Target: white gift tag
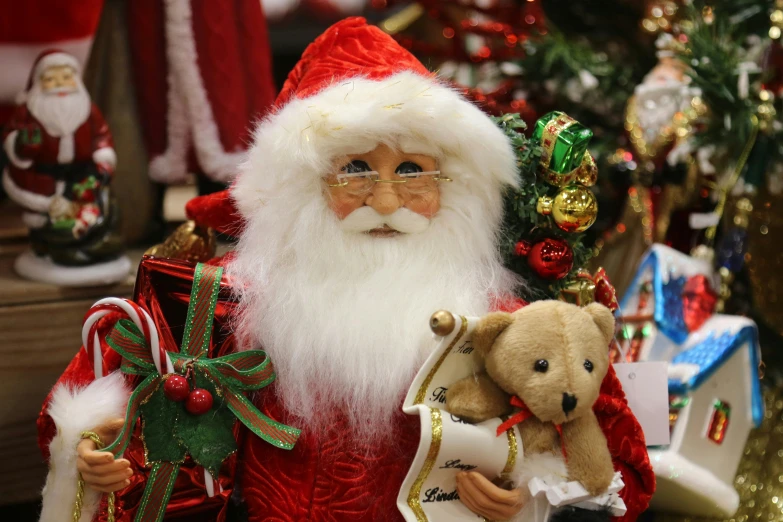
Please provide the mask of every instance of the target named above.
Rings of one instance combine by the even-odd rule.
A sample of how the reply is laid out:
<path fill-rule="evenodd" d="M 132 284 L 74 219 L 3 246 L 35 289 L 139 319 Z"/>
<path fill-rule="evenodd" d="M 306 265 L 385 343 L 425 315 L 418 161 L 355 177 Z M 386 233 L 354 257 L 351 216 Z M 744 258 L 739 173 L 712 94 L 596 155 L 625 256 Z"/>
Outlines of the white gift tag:
<path fill-rule="evenodd" d="M 647 446 L 668 445 L 670 441 L 669 424 L 669 411 L 667 362 L 638 362 L 634 363 L 621 363 L 613 365 L 618 378 L 621 383 L 631 410 L 639 422 L 643 431 Z"/>

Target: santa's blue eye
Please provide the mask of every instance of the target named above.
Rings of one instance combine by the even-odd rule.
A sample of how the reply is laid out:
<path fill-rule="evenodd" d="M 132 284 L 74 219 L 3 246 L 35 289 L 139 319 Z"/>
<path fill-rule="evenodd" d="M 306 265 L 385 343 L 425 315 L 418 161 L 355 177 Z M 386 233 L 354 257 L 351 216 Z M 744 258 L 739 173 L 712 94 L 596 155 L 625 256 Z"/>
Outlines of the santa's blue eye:
<path fill-rule="evenodd" d="M 354 160 L 341 168 L 341 171 L 350 174 L 364 172 L 369 172 L 372 170 L 368 164 L 364 161 L 360 160 Z"/>
<path fill-rule="evenodd" d="M 395 172 L 398 174 L 409 174 L 421 172 L 423 171 L 422 167 L 415 163 L 410 161 L 405 161 L 397 167 Z"/>

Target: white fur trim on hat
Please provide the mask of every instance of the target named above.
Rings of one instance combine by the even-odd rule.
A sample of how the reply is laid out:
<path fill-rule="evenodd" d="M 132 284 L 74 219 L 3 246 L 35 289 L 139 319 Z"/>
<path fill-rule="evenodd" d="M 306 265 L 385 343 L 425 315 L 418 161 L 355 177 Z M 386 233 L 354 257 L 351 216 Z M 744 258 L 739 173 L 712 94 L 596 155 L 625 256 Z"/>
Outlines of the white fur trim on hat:
<path fill-rule="evenodd" d="M 452 194 L 480 198 L 490 219 L 499 220 L 502 215 L 502 192 L 504 187 L 518 183 L 516 159 L 512 146 L 498 126 L 482 111 L 436 79 L 405 71 L 380 81 L 358 78 L 340 81 L 305 99 L 294 99 L 264 120 L 255 130 L 253 145 L 232 189 L 232 195 L 242 215 L 248 219 L 259 203 L 259 194 L 274 193 L 281 184 L 301 184 L 302 188 L 321 190 L 320 179 L 327 174 L 335 159 L 343 155 L 371 150 L 379 143 L 386 143 L 408 152 L 427 152 L 438 160 L 440 170 L 454 182 L 441 185 L 442 203 L 448 205 Z"/>
<path fill-rule="evenodd" d="M 43 213 L 48 213 L 49 206 L 51 202 L 51 197 L 39 194 L 23 189 L 16 184 L 11 177 L 6 168 L 2 175 L 2 185 L 4 190 L 11 200 L 28 210 Z"/>
<path fill-rule="evenodd" d="M 77 465 L 77 447 L 83 431 L 91 430 L 116 418 L 123 417 L 125 408 L 130 392 L 120 372 L 116 372 L 105 377 L 94 381 L 84 388 L 70 388 L 66 385 L 59 385 L 54 391 L 47 412 L 57 426 L 57 433 L 50 443 L 49 473 L 42 494 L 42 509 L 39 522 L 60 522 L 69 517 L 75 502 L 78 476 Z M 80 522 L 90 522 L 98 508 L 101 494 L 86 487 Z"/>
<path fill-rule="evenodd" d="M 73 68 L 76 73 L 79 73 L 81 69 L 79 62 L 75 57 L 67 53 L 61 52 L 54 52 L 43 57 L 36 63 L 32 74 L 34 81 L 48 68 L 52 67 L 65 66 Z"/>
<path fill-rule="evenodd" d="M 94 151 L 92 157 L 93 161 L 97 164 L 102 164 L 107 165 L 112 168 L 116 167 L 117 159 L 116 153 L 114 149 L 110 147 L 103 147 Z"/>

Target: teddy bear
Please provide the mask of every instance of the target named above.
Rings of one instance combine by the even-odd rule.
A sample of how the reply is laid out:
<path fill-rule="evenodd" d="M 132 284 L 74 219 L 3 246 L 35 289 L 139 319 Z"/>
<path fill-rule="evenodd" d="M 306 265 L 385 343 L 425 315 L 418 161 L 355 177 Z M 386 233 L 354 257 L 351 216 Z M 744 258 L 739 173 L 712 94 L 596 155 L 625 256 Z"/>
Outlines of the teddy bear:
<path fill-rule="evenodd" d="M 609 368 L 608 346 L 614 335 L 614 317 L 607 307 L 595 303 L 582 307 L 559 301 L 539 301 L 524 307 L 513 313 L 497 312 L 488 314 L 480 320 L 473 334 L 473 348 L 485 362 L 484 372 L 464 378 L 451 385 L 446 394 L 447 411 L 472 423 L 476 423 L 517 412 L 498 431 L 518 422 L 526 459 L 545 453 L 558 456 L 565 452 L 568 478 L 580 482 L 590 494 L 596 496 L 604 493 L 611 483 L 614 473 L 611 456 L 604 436 L 592 408 L 599 395 L 600 386 Z"/>

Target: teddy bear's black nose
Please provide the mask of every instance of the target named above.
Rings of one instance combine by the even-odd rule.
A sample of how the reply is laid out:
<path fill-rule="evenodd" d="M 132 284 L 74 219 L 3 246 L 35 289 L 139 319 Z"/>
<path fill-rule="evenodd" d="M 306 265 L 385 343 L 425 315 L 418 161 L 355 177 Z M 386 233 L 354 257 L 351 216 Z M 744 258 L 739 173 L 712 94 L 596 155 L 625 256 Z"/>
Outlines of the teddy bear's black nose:
<path fill-rule="evenodd" d="M 577 399 L 573 394 L 563 393 L 562 406 L 563 411 L 567 414 L 575 409 L 577 403 Z"/>

